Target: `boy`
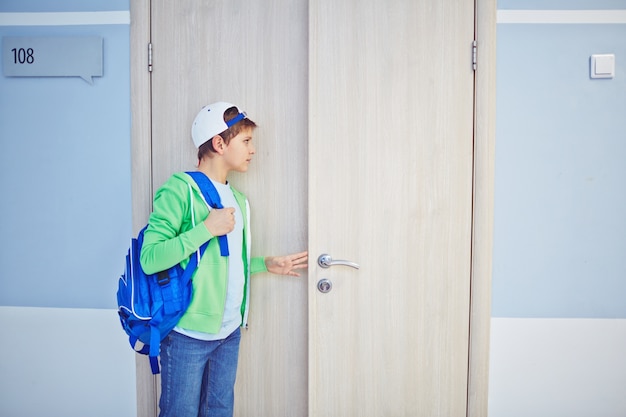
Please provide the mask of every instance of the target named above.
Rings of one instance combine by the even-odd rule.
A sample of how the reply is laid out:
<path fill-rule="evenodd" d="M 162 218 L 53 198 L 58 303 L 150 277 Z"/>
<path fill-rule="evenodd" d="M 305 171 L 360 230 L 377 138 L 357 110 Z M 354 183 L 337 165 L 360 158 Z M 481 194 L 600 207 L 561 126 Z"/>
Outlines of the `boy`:
<path fill-rule="evenodd" d="M 141 254 L 141 264 L 147 274 L 163 270 L 177 263 L 185 266 L 189 257 L 208 241 L 208 246 L 193 276 L 193 296 L 188 309 L 174 330 L 161 342 L 161 380 L 160 417 L 233 416 L 234 388 L 240 338 L 240 327 L 246 325 L 249 299 L 249 280 L 251 273 L 266 272 L 294 276 L 299 276 L 296 270 L 307 267 L 307 251 L 279 257 L 250 258 L 249 206 L 245 196 L 231 187 L 227 181 L 229 171 L 246 172 L 255 150 L 252 140 L 256 124 L 235 106 L 229 103 L 219 102 L 204 107 L 195 118 L 192 128 L 192 139 L 198 150 L 198 171 L 206 175 L 217 189 L 223 208 L 209 210 L 196 183 L 187 173 L 175 173 L 155 194 L 153 209 L 145 234 Z M 227 235 L 228 256 L 222 256 L 218 237 Z"/>

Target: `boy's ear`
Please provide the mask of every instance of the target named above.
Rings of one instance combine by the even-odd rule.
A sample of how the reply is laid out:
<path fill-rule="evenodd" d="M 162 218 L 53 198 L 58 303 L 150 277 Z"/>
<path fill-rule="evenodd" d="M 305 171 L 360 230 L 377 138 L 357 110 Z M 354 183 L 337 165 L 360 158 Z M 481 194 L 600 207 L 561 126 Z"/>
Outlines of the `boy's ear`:
<path fill-rule="evenodd" d="M 215 135 L 212 139 L 212 144 L 215 151 L 219 154 L 223 154 L 224 149 L 225 147 L 225 143 L 223 139 L 220 135 Z"/>

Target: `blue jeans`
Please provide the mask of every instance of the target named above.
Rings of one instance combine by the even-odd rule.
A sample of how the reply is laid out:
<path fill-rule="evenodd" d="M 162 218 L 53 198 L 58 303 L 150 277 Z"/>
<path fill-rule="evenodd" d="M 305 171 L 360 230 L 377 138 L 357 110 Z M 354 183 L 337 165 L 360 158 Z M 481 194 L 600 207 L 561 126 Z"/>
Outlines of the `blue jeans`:
<path fill-rule="evenodd" d="M 224 340 L 206 341 L 194 339 L 173 331 L 161 342 L 161 386 L 162 390 L 159 404 L 161 417 L 232 417 L 234 401 L 234 385 L 236 377 L 241 330 L 238 328 Z"/>

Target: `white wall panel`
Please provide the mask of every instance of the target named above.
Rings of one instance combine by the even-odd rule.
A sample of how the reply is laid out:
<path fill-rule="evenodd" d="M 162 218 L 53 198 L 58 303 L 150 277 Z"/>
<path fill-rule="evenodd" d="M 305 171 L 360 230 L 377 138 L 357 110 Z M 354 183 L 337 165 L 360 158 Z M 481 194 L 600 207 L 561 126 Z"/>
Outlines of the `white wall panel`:
<path fill-rule="evenodd" d="M 91 309 L 70 309 L 11 307 L 0 307 L 0 328 L 4 330 L 0 347 L 0 416 L 21 417 L 45 416 L 50 417 L 132 417 L 136 416 L 135 355 L 128 344 L 115 310 Z"/>
<path fill-rule="evenodd" d="M 626 319 L 540 319 L 492 318 L 491 327 L 489 417 L 626 417 Z"/>

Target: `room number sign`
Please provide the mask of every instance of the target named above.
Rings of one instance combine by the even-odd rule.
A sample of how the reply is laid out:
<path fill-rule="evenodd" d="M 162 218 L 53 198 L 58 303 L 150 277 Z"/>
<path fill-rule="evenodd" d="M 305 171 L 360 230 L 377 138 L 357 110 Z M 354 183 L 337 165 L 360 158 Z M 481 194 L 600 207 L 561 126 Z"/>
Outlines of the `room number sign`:
<path fill-rule="evenodd" d="M 101 37 L 2 37 L 2 46 L 3 75 L 9 77 L 80 77 L 89 83 L 93 83 L 92 77 L 101 77 L 103 73 L 103 41 Z"/>

